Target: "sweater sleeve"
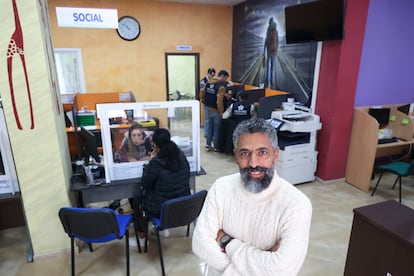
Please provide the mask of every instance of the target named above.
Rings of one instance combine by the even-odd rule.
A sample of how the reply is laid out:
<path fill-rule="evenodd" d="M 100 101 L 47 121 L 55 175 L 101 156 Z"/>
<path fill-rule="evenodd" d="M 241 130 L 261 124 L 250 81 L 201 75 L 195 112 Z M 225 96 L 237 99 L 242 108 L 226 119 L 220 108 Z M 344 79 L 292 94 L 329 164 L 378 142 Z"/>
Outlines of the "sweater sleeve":
<path fill-rule="evenodd" d="M 213 271 L 221 275 L 266 275 L 293 276 L 297 274 L 301 267 L 305 258 L 308 246 L 312 209 L 309 199 L 289 183 L 278 182 L 277 190 L 268 192 L 273 196 L 266 198 L 260 195 L 247 195 L 247 198 L 242 197 L 236 186 L 231 184 L 235 178 L 224 177 L 217 180 L 210 189 L 201 213 L 199 217 L 194 231 L 192 244 L 193 252 L 209 265 L 209 271 Z M 226 253 L 222 252 L 216 240 L 217 233 L 220 228 L 235 238 L 226 247 Z M 269 251 L 277 244 L 279 245 L 277 250 Z M 255 202 L 252 197 L 256 197 Z"/>
<path fill-rule="evenodd" d="M 232 113 L 233 104 L 231 104 L 222 115 L 222 119 L 227 119 L 231 117 Z"/>
<path fill-rule="evenodd" d="M 199 94 L 199 98 L 201 103 L 204 103 L 204 99 L 206 86 L 207 84 L 200 90 Z"/>
<path fill-rule="evenodd" d="M 271 275 L 292 276 L 297 275 L 302 265 L 306 255 L 308 246 L 312 209 L 310 202 L 307 198 L 301 202 L 293 200 L 291 204 L 283 210 L 284 214 L 280 222 L 280 247 L 274 252 L 259 249 L 236 239 L 230 242 L 226 247 L 227 256 L 231 259 L 232 266 L 229 266 L 228 269 L 233 269 L 243 275 Z M 269 231 L 277 231 L 274 229 L 269 229 Z"/>
<path fill-rule="evenodd" d="M 251 105 L 251 109 L 250 110 L 252 119 L 253 118 L 257 118 L 257 115 L 255 109 L 255 107 L 252 103 Z"/>
<path fill-rule="evenodd" d="M 209 266 L 222 273 L 230 263 L 229 257 L 221 251 L 220 247 L 216 240 L 218 231 L 222 228 L 221 223 L 220 212 L 218 211 L 219 207 L 216 201 L 216 191 L 214 183 L 209 190 L 201 212 L 197 220 L 197 223 L 193 233 L 192 244 L 192 250 L 197 256 L 206 262 Z"/>
<path fill-rule="evenodd" d="M 218 91 L 217 94 L 217 109 L 220 114 L 223 114 L 224 110 L 224 99 L 226 91 L 226 86 L 221 86 Z"/>

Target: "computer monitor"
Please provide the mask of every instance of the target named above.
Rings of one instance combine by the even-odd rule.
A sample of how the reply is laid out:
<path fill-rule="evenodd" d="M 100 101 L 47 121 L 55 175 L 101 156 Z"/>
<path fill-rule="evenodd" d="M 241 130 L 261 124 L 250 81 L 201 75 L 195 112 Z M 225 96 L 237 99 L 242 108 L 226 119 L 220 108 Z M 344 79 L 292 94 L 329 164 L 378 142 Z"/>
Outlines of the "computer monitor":
<path fill-rule="evenodd" d="M 398 105 L 397 110 L 407 115 L 409 115 L 410 109 L 410 104 L 407 104 L 399 106 Z"/>
<path fill-rule="evenodd" d="M 90 131 L 83 127 L 81 127 L 81 133 L 83 140 L 83 155 L 86 159 L 88 161 L 90 156 L 92 156 L 95 160 L 95 161 L 99 163 L 100 161 L 100 157 L 98 151 L 98 146 L 96 137 L 94 133 Z"/>
<path fill-rule="evenodd" d="M 384 126 L 388 125 L 390 116 L 390 108 L 370 108 L 368 113 L 377 120 L 377 121 L 380 126 Z"/>
<path fill-rule="evenodd" d="M 288 98 L 293 96 L 290 94 L 281 94 L 279 95 L 275 95 L 267 97 L 264 97 L 259 100 L 258 113 L 258 117 L 261 118 L 267 119 L 271 118 L 271 112 L 279 108 L 282 108 L 282 103 L 287 101 Z"/>
<path fill-rule="evenodd" d="M 70 127 L 74 126 L 73 125 L 71 119 L 69 117 L 68 112 L 65 112 L 64 114 L 65 120 L 65 124 L 67 128 Z"/>
<path fill-rule="evenodd" d="M 260 99 L 265 96 L 265 89 L 263 88 L 260 88 L 256 89 L 247 90 L 245 91 L 249 94 L 248 95 L 247 101 L 250 103 L 259 102 Z"/>
<path fill-rule="evenodd" d="M 233 85 L 228 87 L 227 86 L 227 90 L 231 90 L 233 93 L 233 97 L 237 99 L 237 95 L 241 92 L 244 91 L 244 85 Z"/>

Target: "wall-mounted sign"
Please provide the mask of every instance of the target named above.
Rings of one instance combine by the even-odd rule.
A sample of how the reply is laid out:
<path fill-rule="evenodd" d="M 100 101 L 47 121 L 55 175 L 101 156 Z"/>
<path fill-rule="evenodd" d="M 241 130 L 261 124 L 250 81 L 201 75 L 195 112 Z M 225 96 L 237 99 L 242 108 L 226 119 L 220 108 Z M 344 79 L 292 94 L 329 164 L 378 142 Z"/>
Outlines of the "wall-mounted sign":
<path fill-rule="evenodd" d="M 118 15 L 116 9 L 102 9 L 82 8 L 78 8 L 56 7 L 56 11 L 58 24 L 59 27 L 65 27 L 88 28 L 103 28 L 118 29 Z"/>
<path fill-rule="evenodd" d="M 192 50 L 192 45 L 177 45 L 176 49 L 179 50 L 184 51 L 188 51 Z"/>

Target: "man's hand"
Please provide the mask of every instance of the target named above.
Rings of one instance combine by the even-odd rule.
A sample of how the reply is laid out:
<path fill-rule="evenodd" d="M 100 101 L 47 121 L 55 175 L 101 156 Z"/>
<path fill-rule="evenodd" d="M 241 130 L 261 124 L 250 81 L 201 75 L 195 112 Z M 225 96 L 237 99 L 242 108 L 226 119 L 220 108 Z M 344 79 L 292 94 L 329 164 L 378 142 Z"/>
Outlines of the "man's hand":
<path fill-rule="evenodd" d="M 216 240 L 219 245 L 220 245 L 220 243 L 221 237 L 225 235 L 226 233 L 221 229 L 220 229 L 217 234 Z"/>
<path fill-rule="evenodd" d="M 277 251 L 279 249 L 280 245 L 280 240 L 278 240 L 274 246 L 267 251 L 273 252 Z"/>

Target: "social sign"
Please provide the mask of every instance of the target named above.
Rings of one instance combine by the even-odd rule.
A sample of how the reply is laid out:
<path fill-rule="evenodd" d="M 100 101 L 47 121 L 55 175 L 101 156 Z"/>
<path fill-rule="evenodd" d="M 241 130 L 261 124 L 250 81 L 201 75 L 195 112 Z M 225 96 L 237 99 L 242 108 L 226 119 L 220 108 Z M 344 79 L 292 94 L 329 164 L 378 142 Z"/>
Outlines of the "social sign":
<path fill-rule="evenodd" d="M 56 7 L 56 10 L 58 25 L 60 27 L 91 28 L 105 28 L 118 29 L 118 15 L 116 9 L 102 9 L 63 7 Z"/>

